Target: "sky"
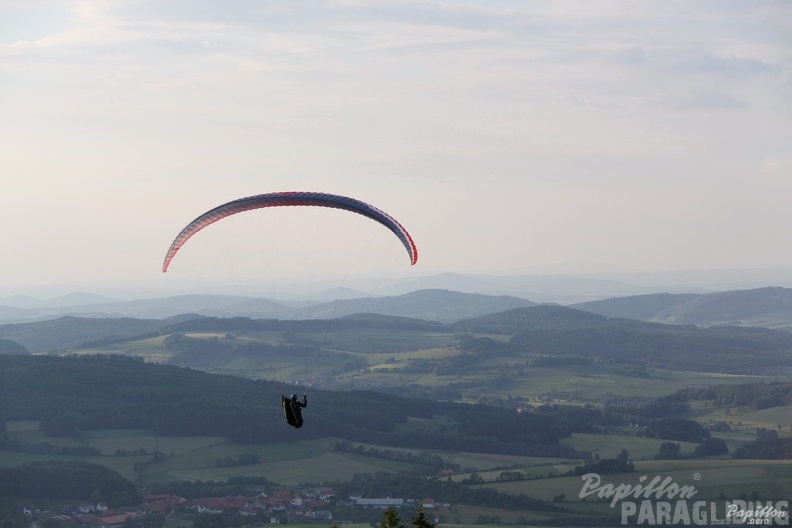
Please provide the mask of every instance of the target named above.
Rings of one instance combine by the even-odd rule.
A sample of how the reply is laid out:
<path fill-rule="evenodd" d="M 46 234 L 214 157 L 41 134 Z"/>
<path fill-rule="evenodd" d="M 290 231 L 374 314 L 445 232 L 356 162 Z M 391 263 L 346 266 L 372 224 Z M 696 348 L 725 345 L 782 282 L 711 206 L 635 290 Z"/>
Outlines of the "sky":
<path fill-rule="evenodd" d="M 368 1 L 138 0 L 58 1 L 0 0 L 0 286 L 148 281 L 159 285 L 214 279 L 249 281 L 357 275 L 571 273 L 606 271 L 792 267 L 792 2 L 769 0 Z M 395 217 L 414 237 L 420 257 L 413 268 L 398 238 L 374 222 L 347 212 L 315 208 L 283 208 L 247 212 L 206 227 L 181 249 L 165 275 L 160 271 L 165 252 L 178 231 L 204 211 L 239 197 L 289 190 L 328 192 L 362 199 Z"/>

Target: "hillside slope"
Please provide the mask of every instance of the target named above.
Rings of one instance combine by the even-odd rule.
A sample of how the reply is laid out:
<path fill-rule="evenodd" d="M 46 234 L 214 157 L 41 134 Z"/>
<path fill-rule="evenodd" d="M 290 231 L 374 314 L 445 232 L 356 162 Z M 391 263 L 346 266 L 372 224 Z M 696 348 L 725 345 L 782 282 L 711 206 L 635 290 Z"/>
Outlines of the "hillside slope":
<path fill-rule="evenodd" d="M 543 305 L 529 308 L 519 308 L 501 313 L 460 321 L 453 326 L 460 332 L 498 333 L 510 335 L 509 343 L 513 353 L 523 355 L 578 356 L 684 370 L 732 373 L 757 373 L 779 368 L 792 368 L 792 333 L 777 330 L 731 326 L 721 326 L 702 328 L 692 325 L 661 324 L 621 318 L 611 318 L 571 308 Z"/>
<path fill-rule="evenodd" d="M 758 326 L 783 329 L 792 328 L 792 289 L 777 287 L 768 287 L 756 289 L 720 292 L 704 294 L 668 294 L 664 293 L 616 298 L 575 304 L 571 307 L 611 317 L 620 317 L 676 324 Z"/>
<path fill-rule="evenodd" d="M 301 390 L 289 384 L 210 374 L 190 369 L 152 364 L 124 356 L 80 356 L 64 357 L 15 355 L 0 357 L 0 387 L 4 388 L 0 415 L 6 420 L 41 420 L 42 431 L 58 436 L 68 436 L 85 429 L 151 429 L 165 436 L 224 436 L 233 443 L 264 443 L 330 437 L 408 447 L 522 454 L 534 449 L 549 451 L 551 456 L 573 455 L 573 451 L 559 445 L 560 438 L 567 436 L 576 428 L 562 416 L 544 416 L 517 412 L 511 409 L 411 399 L 367 391 L 335 392 L 311 390 L 304 416 L 307 426 L 297 431 L 285 425 L 280 396 Z M 397 426 L 411 418 L 430 419 L 435 414 L 447 418 L 445 430 L 430 434 L 424 431 L 401 432 Z"/>

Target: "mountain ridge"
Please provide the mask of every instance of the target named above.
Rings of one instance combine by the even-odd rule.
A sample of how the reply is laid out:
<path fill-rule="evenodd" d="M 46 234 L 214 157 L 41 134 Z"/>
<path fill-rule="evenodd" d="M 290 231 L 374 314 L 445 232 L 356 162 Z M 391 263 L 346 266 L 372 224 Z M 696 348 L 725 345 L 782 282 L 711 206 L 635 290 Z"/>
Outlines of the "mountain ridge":
<path fill-rule="evenodd" d="M 115 302 L 62 307 L 47 306 L 35 309 L 0 306 L 0 324 L 23 323 L 57 318 L 65 316 L 100 317 L 131 317 L 145 319 L 161 319 L 189 312 L 211 317 L 238 317 L 288 319 L 317 319 L 334 318 L 357 313 L 380 313 L 384 315 L 404 316 L 450 323 L 462 318 L 494 312 L 520 306 L 531 306 L 537 304 L 527 299 L 503 295 L 497 296 L 459 292 L 435 288 L 415 291 L 395 296 L 340 299 L 328 302 L 289 301 L 247 296 L 193 294 L 130 300 L 119 300 Z"/>

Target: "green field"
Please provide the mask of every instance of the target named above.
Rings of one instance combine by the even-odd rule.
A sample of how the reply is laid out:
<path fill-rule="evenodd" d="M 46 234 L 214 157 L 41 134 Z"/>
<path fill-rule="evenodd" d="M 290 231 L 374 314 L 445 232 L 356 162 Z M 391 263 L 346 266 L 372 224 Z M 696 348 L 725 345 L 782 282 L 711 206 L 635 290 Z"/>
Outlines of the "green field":
<path fill-rule="evenodd" d="M 721 498 L 732 499 L 740 498 L 743 494 L 749 496 L 755 492 L 759 498 L 782 500 L 792 496 L 792 461 L 770 461 L 715 459 L 697 459 L 691 460 L 657 461 L 640 461 L 635 463 L 635 472 L 603 476 L 602 483 L 637 485 L 640 477 L 646 475 L 646 483 L 658 475 L 663 479 L 669 477 L 679 485 L 695 486 L 698 491 L 695 499 L 714 500 Z M 513 482 L 487 483 L 482 485 L 513 494 L 522 494 L 541 499 L 550 500 L 559 495 L 564 494 L 567 501 L 579 501 L 584 481 L 579 477 L 559 477 Z"/>
<path fill-rule="evenodd" d="M 589 452 L 593 454 L 598 454 L 603 458 L 615 458 L 625 448 L 628 452 L 631 460 L 640 460 L 651 459 L 658 453 L 660 446 L 665 440 L 625 435 L 609 435 L 574 433 L 569 439 L 562 439 L 561 443 L 572 447 L 579 451 Z M 683 454 L 692 453 L 697 444 L 686 442 L 679 442 Z"/>
<path fill-rule="evenodd" d="M 100 449 L 102 454 L 95 456 L 72 456 L 0 452 L 0 465 L 7 466 L 39 460 L 58 459 L 79 460 L 103 465 L 117 471 L 127 478 L 138 480 L 141 484 L 173 480 L 210 480 L 221 481 L 233 476 L 263 476 L 272 481 L 285 485 L 341 479 L 347 480 L 357 473 L 396 472 L 410 470 L 420 466 L 411 463 L 346 452 L 337 452 L 332 448 L 337 439 L 329 438 L 291 443 L 248 445 L 226 444 L 221 437 L 177 437 L 157 436 L 146 430 L 113 430 L 85 431 L 83 439 L 46 437 L 38 428 L 38 422 L 8 422 L 8 431 L 31 443 L 47 442 L 54 445 L 74 447 L 86 445 Z M 447 462 L 485 472 L 494 468 L 515 467 L 526 468 L 525 473 L 550 471 L 550 465 L 565 462 L 561 459 L 480 453 L 435 451 Z M 223 467 L 222 461 L 252 452 L 259 456 L 259 463 L 250 465 Z M 167 458 L 136 473 L 134 469 L 136 464 L 150 462 L 156 450 Z M 433 421 L 412 422 L 413 427 L 428 427 Z M 395 449 L 399 451 L 420 454 L 421 450 L 407 449 Z M 367 448 L 392 449 L 388 447 L 362 444 Z"/>
<path fill-rule="evenodd" d="M 216 364 L 197 367 L 210 372 L 251 378 L 311 383 L 316 380 L 337 390 L 399 388 L 410 386 L 432 390 L 447 387 L 463 394 L 460 400 L 474 402 L 482 398 L 518 396 L 534 401 L 562 403 L 598 402 L 608 396 L 651 398 L 666 395 L 681 389 L 732 383 L 785 380 L 785 376 L 760 376 L 663 370 L 658 368 L 643 369 L 647 377 L 627 376 L 620 365 L 531 367 L 532 356 L 486 356 L 467 368 L 452 369 L 453 374 L 438 374 L 436 367 L 461 354 L 458 337 L 451 331 L 426 331 L 383 328 L 348 328 L 331 331 L 242 331 L 231 334 L 218 331 L 184 332 L 185 336 L 195 339 L 217 339 L 230 346 L 254 343 L 273 345 L 300 345 L 316 347 L 322 350 L 312 355 L 268 354 L 264 357 L 230 357 Z M 125 354 L 143 357 L 152 362 L 166 363 L 172 359 L 173 352 L 164 347 L 165 335 L 70 351 L 82 354 Z M 781 413 L 778 417 L 760 416 L 759 421 L 774 421 L 788 428 L 792 425 Z M 475 336 L 500 341 L 507 340 L 509 336 L 482 334 Z"/>
<path fill-rule="evenodd" d="M 777 430 L 782 437 L 792 434 L 792 406 L 780 406 L 767 409 L 755 410 L 735 406 L 729 407 L 714 407 L 711 402 L 700 402 L 692 404 L 691 418 L 701 422 L 725 422 L 735 429 L 763 427 Z"/>
<path fill-rule="evenodd" d="M 53 456 L 0 452 L 0 465 L 8 466 L 31 461 L 58 458 L 96 463 L 106 466 L 143 485 L 176 480 L 222 481 L 233 476 L 260 476 L 284 486 L 352 479 L 356 473 L 397 472 L 417 468 L 413 464 L 354 453 L 334 451 L 335 437 L 290 443 L 251 445 L 230 445 L 215 437 L 159 437 L 146 430 L 86 431 L 82 440 L 70 438 L 47 438 L 49 442 L 58 445 L 86 444 L 101 449 L 101 456 Z M 696 500 L 718 500 L 750 497 L 781 500 L 792 496 L 792 461 L 734 460 L 723 458 L 660 461 L 651 459 L 661 440 L 621 435 L 576 434 L 563 441 L 578 449 L 599 453 L 601 457 L 613 457 L 626 448 L 635 462 L 635 472 L 603 476 L 602 483 L 637 485 L 643 475 L 647 482 L 656 477 L 669 478 L 679 485 L 696 487 Z M 520 494 L 549 501 L 563 497 L 561 501 L 552 504 L 565 509 L 566 513 L 546 513 L 523 510 L 507 511 L 464 504 L 454 504 L 439 508 L 445 524 L 487 526 L 483 519 L 497 520 L 501 523 L 539 523 L 560 516 L 573 519 L 577 516 L 619 514 L 608 503 L 592 495 L 582 500 L 580 495 L 584 482 L 580 477 L 562 476 L 581 462 L 563 459 L 482 453 L 436 451 L 444 460 L 476 471 L 486 482 L 479 485 L 510 494 Z M 8 422 L 8 431 L 35 441 L 44 439 L 36 421 Z M 256 452 L 260 460 L 257 464 L 229 467 L 218 465 L 218 461 Z M 532 479 L 506 482 L 497 480 L 504 468 L 522 473 Z M 136 464 L 151 462 L 154 449 L 158 449 L 168 457 L 136 472 Z M 418 428 L 442 425 L 429 420 L 413 420 L 405 427 Z M 147 450 L 145 455 L 116 455 L 116 451 L 130 451 L 136 449 Z M 470 477 L 469 472 L 450 476 L 456 482 Z M 693 444 L 683 444 L 683 453 L 692 450 Z M 386 446 L 365 445 L 366 448 L 393 449 Z M 415 454 L 421 451 L 401 449 Z M 177 523 L 169 528 L 181 528 Z"/>
<path fill-rule="evenodd" d="M 30 442 L 46 442 L 65 446 L 88 445 L 102 450 L 99 456 L 56 456 L 0 451 L 0 465 L 9 466 L 30 461 L 56 458 L 85 461 L 104 465 L 142 483 L 172 480 L 224 480 L 232 476 L 263 476 L 272 481 L 284 484 L 350 479 L 355 473 L 396 472 L 416 468 L 414 464 L 348 452 L 337 452 L 332 448 L 336 439 L 330 438 L 284 444 L 238 445 L 226 444 L 221 437 L 159 437 L 146 430 L 86 431 L 82 440 L 71 438 L 47 438 L 39 431 L 37 422 L 8 422 L 8 431 Z M 749 461 L 724 458 L 662 461 L 653 460 L 662 440 L 631 436 L 578 434 L 562 441 L 578 450 L 597 453 L 604 458 L 614 457 L 625 448 L 636 465 L 635 473 L 626 475 L 627 482 L 643 474 L 660 474 L 672 476 L 678 483 L 688 483 L 695 472 L 703 478 L 695 484 L 707 498 L 757 492 L 761 496 L 792 495 L 792 461 Z M 433 451 L 446 461 L 477 472 L 488 484 L 508 493 L 522 493 L 536 498 L 551 499 L 562 492 L 571 498 L 579 492 L 580 479 L 571 477 L 544 478 L 514 482 L 497 482 L 500 472 L 513 469 L 531 477 L 543 477 L 559 475 L 579 465 L 579 461 L 565 459 L 479 453 Z M 259 458 L 258 464 L 224 467 L 221 461 L 254 452 Z M 136 463 L 151 461 L 156 450 L 167 456 L 163 461 L 150 465 L 137 474 L 133 471 Z M 695 444 L 680 442 L 683 453 L 691 452 Z M 470 477 L 468 472 L 451 476 L 458 481 Z M 385 446 L 363 445 L 367 448 L 392 449 Z M 419 450 L 402 449 L 401 451 L 419 454 Z M 744 435 L 743 442 L 754 438 Z"/>

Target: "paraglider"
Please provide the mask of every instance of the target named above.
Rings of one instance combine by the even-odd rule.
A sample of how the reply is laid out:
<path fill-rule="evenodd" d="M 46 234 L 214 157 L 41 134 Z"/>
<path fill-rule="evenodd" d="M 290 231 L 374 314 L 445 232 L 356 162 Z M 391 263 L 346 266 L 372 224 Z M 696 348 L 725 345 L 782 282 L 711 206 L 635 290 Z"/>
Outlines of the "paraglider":
<path fill-rule="evenodd" d="M 286 206 L 318 206 L 345 210 L 362 215 L 383 225 L 396 235 L 406 249 L 412 265 L 416 264 L 418 255 L 416 246 L 411 236 L 399 222 L 386 213 L 371 205 L 356 199 L 344 196 L 317 192 L 276 192 L 251 196 L 231 201 L 207 211 L 190 222 L 175 238 L 167 251 L 162 268 L 163 273 L 167 271 L 171 261 L 182 246 L 197 232 L 213 223 L 235 214 L 260 208 Z M 307 397 L 303 394 L 303 402 L 298 401 L 296 393 L 289 398 L 281 396 L 281 403 L 288 424 L 298 429 L 303 426 L 302 409 L 307 406 Z"/>
<path fill-rule="evenodd" d="M 297 394 L 292 394 L 290 398 L 288 398 L 282 395 L 281 400 L 282 405 L 286 418 L 287 423 L 293 427 L 298 428 L 302 427 L 303 423 L 302 413 L 301 409 L 307 407 L 307 395 L 303 393 L 303 401 L 301 402 L 297 399 Z"/>
<path fill-rule="evenodd" d="M 314 192 L 278 192 L 251 196 L 234 200 L 214 208 L 201 215 L 191 222 L 176 236 L 166 254 L 162 268 L 162 272 L 167 272 L 170 262 L 178 251 L 194 234 L 211 224 L 229 216 L 246 211 L 268 207 L 291 206 L 316 206 L 340 209 L 360 214 L 378 222 L 394 233 L 402 243 L 407 251 L 412 265 L 417 262 L 417 249 L 411 236 L 401 224 L 388 214 L 371 205 L 356 199 L 339 195 Z"/>

